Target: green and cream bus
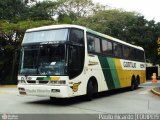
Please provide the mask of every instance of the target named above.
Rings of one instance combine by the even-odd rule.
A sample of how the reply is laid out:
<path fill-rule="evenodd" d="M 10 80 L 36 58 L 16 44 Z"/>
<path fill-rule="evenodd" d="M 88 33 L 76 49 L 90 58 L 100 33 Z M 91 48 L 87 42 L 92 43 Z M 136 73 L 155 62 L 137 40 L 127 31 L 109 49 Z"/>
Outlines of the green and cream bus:
<path fill-rule="evenodd" d="M 144 49 L 141 47 L 133 45 L 112 37 L 92 30 L 85 27 L 80 26 L 76 25 L 50 25 L 52 26 L 47 26 L 30 29 L 27 30 L 22 41 L 20 61 L 18 79 L 18 89 L 20 94 L 24 95 L 47 96 L 51 98 L 65 98 L 83 95 L 87 96 L 88 100 L 91 100 L 93 94 L 98 92 L 111 90 L 120 88 L 129 87 L 133 90 L 137 88 L 139 84 L 144 83 L 145 81 L 145 58 Z"/>

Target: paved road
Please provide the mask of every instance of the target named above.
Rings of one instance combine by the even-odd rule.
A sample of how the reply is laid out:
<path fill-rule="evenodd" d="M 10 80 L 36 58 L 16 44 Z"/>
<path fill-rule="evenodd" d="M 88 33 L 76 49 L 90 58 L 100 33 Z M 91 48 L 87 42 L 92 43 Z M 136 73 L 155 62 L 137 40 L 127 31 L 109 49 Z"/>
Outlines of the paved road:
<path fill-rule="evenodd" d="M 50 101 L 48 97 L 25 96 L 23 96 L 19 95 L 17 89 L 15 88 L 0 88 L 0 114 L 8 113 L 8 114 L 12 113 L 13 114 L 90 114 L 121 113 L 160 113 L 160 97 L 155 95 L 150 92 L 151 88 L 155 87 L 156 86 L 160 86 L 160 83 L 154 83 L 148 82 L 146 83 L 141 85 L 138 89 L 134 91 L 130 91 L 127 89 L 116 90 L 108 92 L 104 92 L 95 97 L 92 101 L 88 102 L 83 99 L 85 97 L 79 97 L 68 99 L 60 99 L 56 101 Z"/>

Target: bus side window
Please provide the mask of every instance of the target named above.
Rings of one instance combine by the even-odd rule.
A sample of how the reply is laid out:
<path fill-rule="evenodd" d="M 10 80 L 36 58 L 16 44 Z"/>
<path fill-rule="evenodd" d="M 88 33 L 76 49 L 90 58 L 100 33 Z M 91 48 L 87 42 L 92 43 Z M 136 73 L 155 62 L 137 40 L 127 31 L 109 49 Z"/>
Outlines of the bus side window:
<path fill-rule="evenodd" d="M 95 43 L 92 37 L 88 36 L 87 35 L 88 45 L 88 51 L 91 52 L 95 52 Z"/>
<path fill-rule="evenodd" d="M 129 54 L 130 50 L 129 47 L 123 46 L 123 55 L 125 59 L 129 59 Z"/>
<path fill-rule="evenodd" d="M 130 48 L 129 58 L 132 60 L 135 60 L 136 59 L 135 50 L 136 49 Z"/>
<path fill-rule="evenodd" d="M 100 43 L 100 39 L 96 37 L 89 35 L 87 35 L 87 40 L 88 52 L 96 53 L 100 53 L 101 52 Z"/>
<path fill-rule="evenodd" d="M 122 57 L 122 45 L 115 43 L 113 45 L 114 49 L 114 53 L 115 57 Z"/>
<path fill-rule="evenodd" d="M 110 41 L 104 40 L 102 38 L 102 53 L 105 55 L 112 55 L 112 43 Z"/>
<path fill-rule="evenodd" d="M 144 52 L 140 50 L 135 50 L 136 52 L 136 60 L 141 61 L 139 62 L 144 62 L 145 60 L 144 56 Z"/>

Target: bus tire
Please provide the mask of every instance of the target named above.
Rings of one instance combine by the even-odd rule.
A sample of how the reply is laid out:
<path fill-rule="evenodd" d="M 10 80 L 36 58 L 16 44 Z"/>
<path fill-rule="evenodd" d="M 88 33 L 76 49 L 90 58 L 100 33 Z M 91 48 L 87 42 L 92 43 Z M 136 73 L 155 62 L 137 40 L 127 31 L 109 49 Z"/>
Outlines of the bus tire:
<path fill-rule="evenodd" d="M 139 75 L 138 75 L 135 80 L 135 89 L 138 89 L 140 83 L 140 79 Z"/>
<path fill-rule="evenodd" d="M 135 83 L 136 80 L 134 76 L 132 76 L 130 89 L 131 91 L 135 90 L 136 82 Z"/>
<path fill-rule="evenodd" d="M 91 101 L 93 96 L 93 92 L 94 94 L 93 89 L 93 85 L 91 80 L 90 80 L 87 85 L 87 89 L 86 98 L 87 101 Z"/>

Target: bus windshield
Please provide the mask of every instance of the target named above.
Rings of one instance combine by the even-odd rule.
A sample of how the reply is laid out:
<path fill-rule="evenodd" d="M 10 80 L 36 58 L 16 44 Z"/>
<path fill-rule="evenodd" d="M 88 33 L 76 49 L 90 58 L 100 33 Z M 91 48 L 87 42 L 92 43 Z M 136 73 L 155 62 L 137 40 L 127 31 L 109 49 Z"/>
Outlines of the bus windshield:
<path fill-rule="evenodd" d="M 19 74 L 24 75 L 64 75 L 66 74 L 65 59 L 65 45 L 63 44 L 52 44 L 50 45 L 28 46 L 22 47 L 21 54 L 21 62 L 20 67 Z"/>

